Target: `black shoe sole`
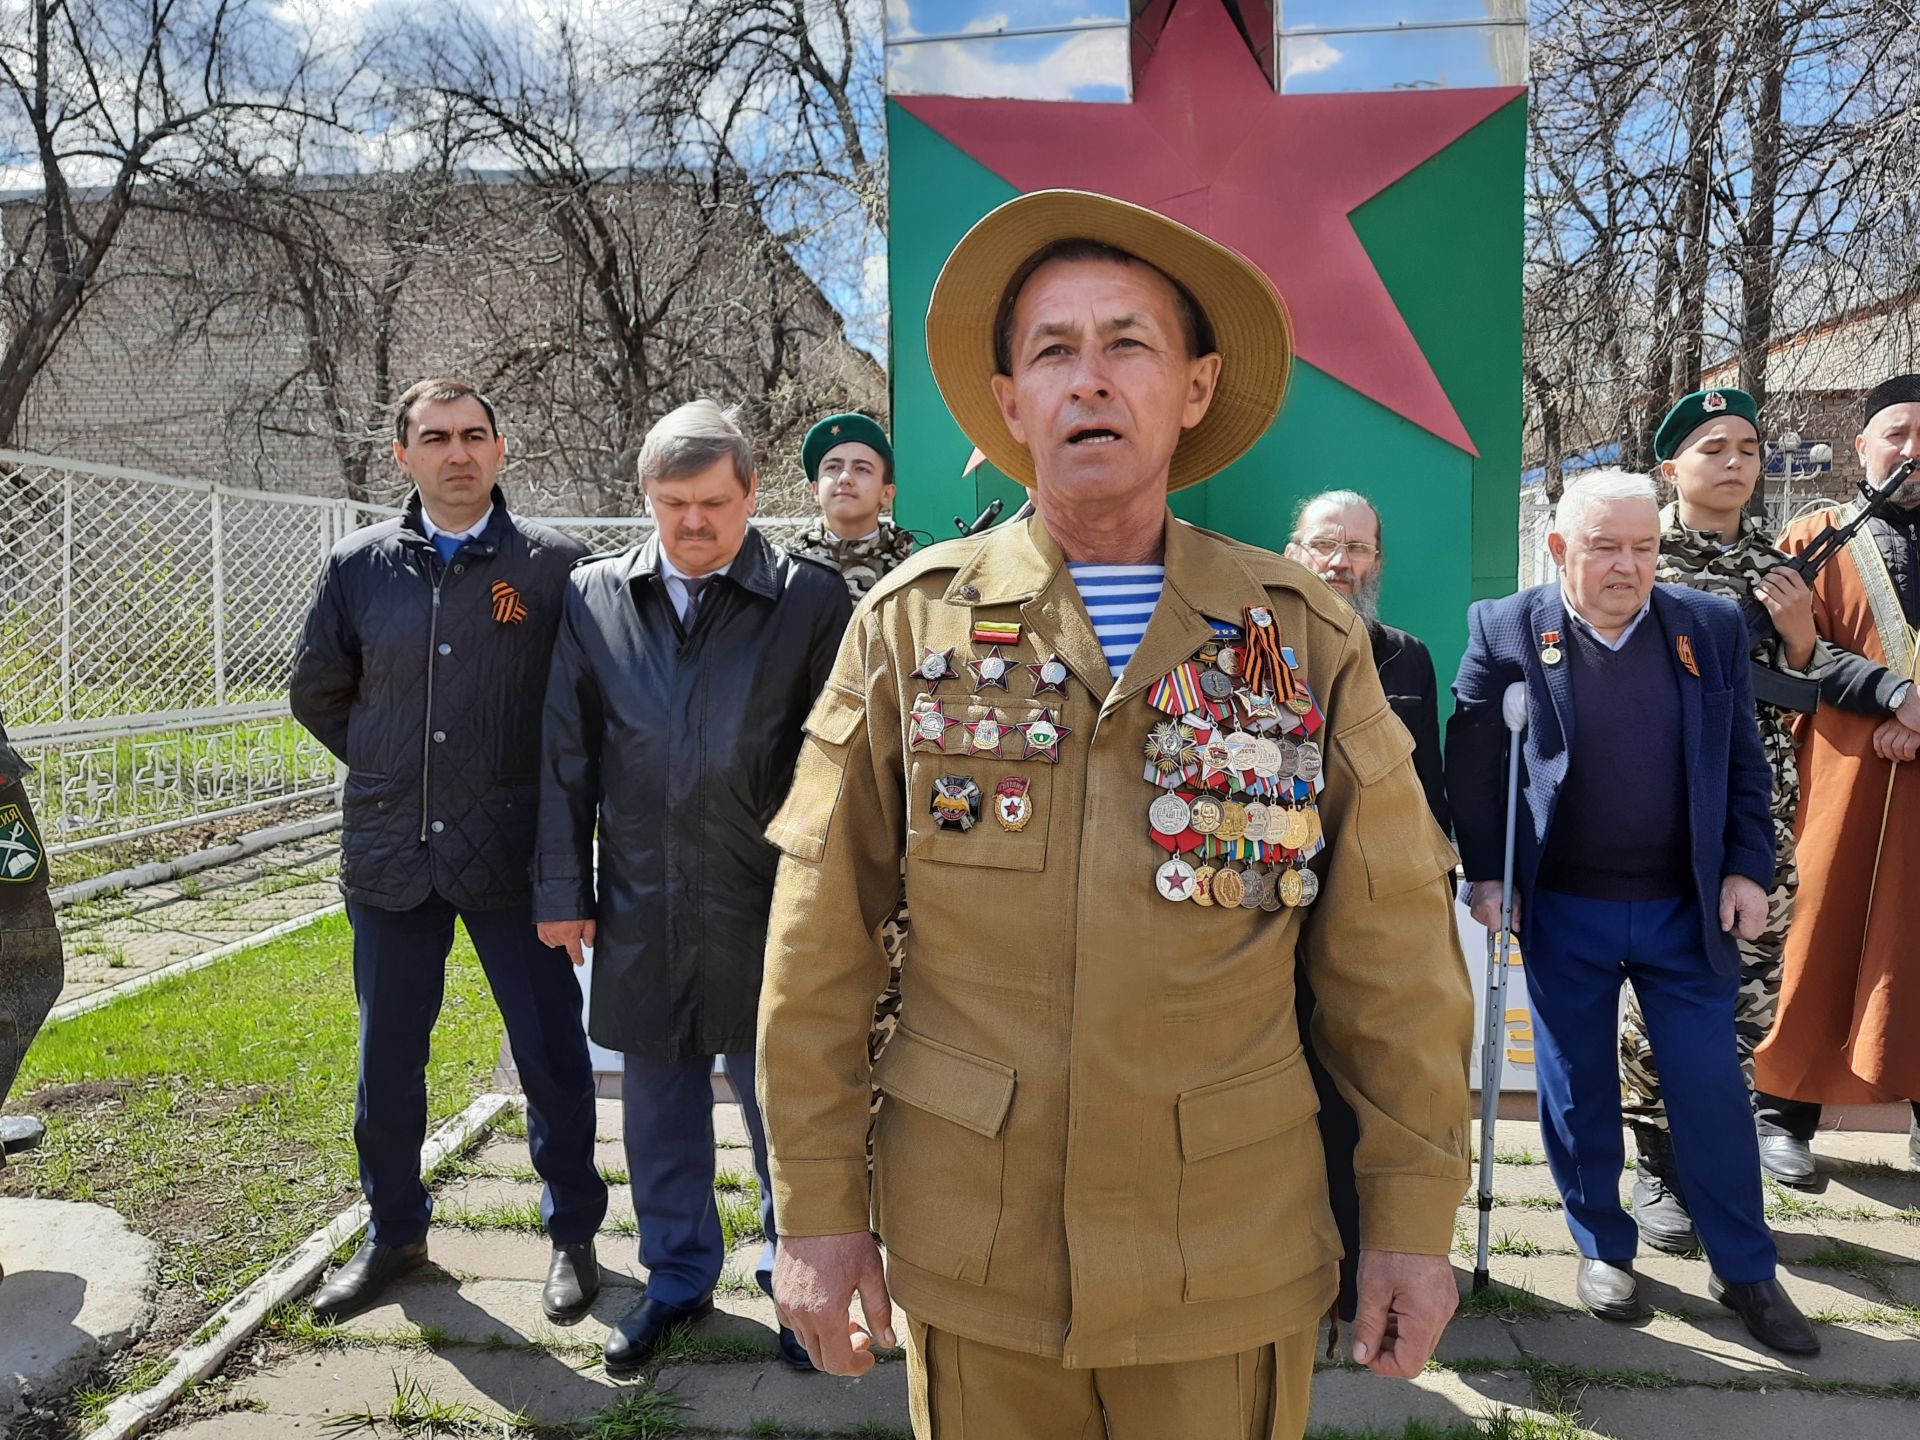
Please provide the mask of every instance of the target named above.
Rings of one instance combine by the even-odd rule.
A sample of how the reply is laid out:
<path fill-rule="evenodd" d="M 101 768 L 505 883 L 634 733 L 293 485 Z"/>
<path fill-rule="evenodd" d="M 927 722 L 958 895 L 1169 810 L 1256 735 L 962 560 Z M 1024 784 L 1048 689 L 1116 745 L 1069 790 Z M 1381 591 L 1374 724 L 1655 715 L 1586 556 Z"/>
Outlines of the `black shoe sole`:
<path fill-rule="evenodd" d="M 316 1307 L 313 1312 L 316 1319 L 324 1323 L 349 1319 L 378 1303 L 393 1283 L 426 1263 L 429 1257 L 424 1253 L 415 1259 L 404 1263 L 389 1273 L 382 1281 L 340 1305 L 323 1312 Z"/>
<path fill-rule="evenodd" d="M 1580 1304 L 1597 1318 L 1614 1323 L 1632 1323 L 1644 1318 L 1646 1312 L 1641 1304 L 1637 1301 L 1627 1306 L 1597 1305 L 1582 1299 Z"/>
<path fill-rule="evenodd" d="M 587 1294 L 577 1306 L 563 1310 L 556 1309 L 549 1306 L 543 1296 L 542 1305 L 543 1313 L 550 1322 L 563 1325 L 572 1324 L 586 1317 L 591 1311 L 594 1303 L 598 1297 L 597 1288 L 593 1293 Z"/>
<path fill-rule="evenodd" d="M 1813 1191 L 1819 1188 L 1820 1177 L 1817 1169 L 1814 1174 L 1803 1178 L 1789 1178 L 1770 1169 L 1763 1164 L 1761 1168 L 1765 1177 L 1784 1187 L 1801 1191 Z"/>
<path fill-rule="evenodd" d="M 1764 1347 L 1781 1354 L 1811 1357 L 1821 1353 L 1821 1348 L 1816 1337 L 1811 1345 L 1791 1345 L 1763 1337 L 1755 1330 L 1745 1314 L 1728 1299 L 1718 1279 L 1710 1282 L 1709 1292 L 1711 1297 L 1736 1316 L 1741 1319 L 1751 1338 Z"/>
<path fill-rule="evenodd" d="M 638 1361 L 625 1361 L 617 1363 L 603 1353 L 603 1372 L 611 1379 L 621 1380 L 636 1378 L 656 1359 L 660 1350 L 664 1348 L 673 1336 L 713 1314 L 716 1308 L 709 1300 L 703 1307 L 696 1310 L 685 1319 L 674 1324 L 661 1334 L 652 1353 Z"/>
<path fill-rule="evenodd" d="M 1694 1255 L 1701 1251 L 1697 1233 L 1689 1232 L 1683 1235 L 1672 1235 L 1652 1231 L 1643 1227 L 1637 1227 L 1641 1239 L 1649 1247 L 1666 1254 L 1683 1257 Z"/>

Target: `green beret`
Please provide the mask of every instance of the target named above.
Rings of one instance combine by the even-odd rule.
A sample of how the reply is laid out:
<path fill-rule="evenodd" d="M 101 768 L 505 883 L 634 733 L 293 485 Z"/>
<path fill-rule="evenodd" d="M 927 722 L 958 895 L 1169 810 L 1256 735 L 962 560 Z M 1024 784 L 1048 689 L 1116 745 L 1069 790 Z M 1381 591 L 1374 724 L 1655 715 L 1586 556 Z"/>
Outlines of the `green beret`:
<path fill-rule="evenodd" d="M 855 441 L 871 446 L 891 468 L 893 457 L 892 449 L 886 433 L 876 421 L 866 415 L 855 412 L 830 416 L 814 424 L 804 438 L 801 459 L 809 483 L 815 482 L 821 461 L 829 450 L 841 444 Z"/>
<path fill-rule="evenodd" d="M 1758 432 L 1757 407 L 1751 395 L 1739 388 L 1723 387 L 1689 394 L 1676 403 L 1659 426 L 1654 439 L 1654 455 L 1658 461 L 1669 460 L 1688 437 L 1701 426 L 1728 414 L 1744 417 Z"/>

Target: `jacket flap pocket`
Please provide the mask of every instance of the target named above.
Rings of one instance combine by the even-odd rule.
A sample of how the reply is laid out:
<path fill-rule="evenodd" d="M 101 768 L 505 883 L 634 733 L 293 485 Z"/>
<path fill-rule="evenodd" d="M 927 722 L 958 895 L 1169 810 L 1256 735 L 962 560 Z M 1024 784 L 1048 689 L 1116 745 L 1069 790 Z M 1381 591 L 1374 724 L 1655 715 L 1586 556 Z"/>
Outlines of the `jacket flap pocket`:
<path fill-rule="evenodd" d="M 866 701 L 864 696 L 842 688 L 830 682 L 822 691 L 804 722 L 804 732 L 830 745 L 845 745 L 852 739 L 866 716 Z"/>
<path fill-rule="evenodd" d="M 1318 1112 L 1319 1101 L 1302 1051 L 1296 1050 L 1291 1057 L 1266 1068 L 1181 1094 L 1177 1101 L 1180 1141 L 1184 1159 L 1191 1163 L 1278 1135 Z"/>
<path fill-rule="evenodd" d="M 873 1071 L 876 1085 L 889 1096 L 991 1138 L 999 1134 L 1009 1111 L 1015 1085 L 1015 1072 L 1011 1067 L 970 1054 L 901 1026 Z"/>
<path fill-rule="evenodd" d="M 1364 787 L 1373 785 L 1411 757 L 1415 744 L 1406 727 L 1390 707 L 1384 707 L 1372 716 L 1340 732 L 1335 738 L 1355 772 L 1359 784 Z"/>

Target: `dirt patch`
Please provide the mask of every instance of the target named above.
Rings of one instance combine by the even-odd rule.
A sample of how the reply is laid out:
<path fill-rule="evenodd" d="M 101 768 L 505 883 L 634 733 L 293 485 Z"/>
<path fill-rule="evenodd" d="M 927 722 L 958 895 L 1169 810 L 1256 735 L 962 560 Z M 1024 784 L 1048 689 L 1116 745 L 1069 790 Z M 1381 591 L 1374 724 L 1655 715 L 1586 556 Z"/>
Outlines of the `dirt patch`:
<path fill-rule="evenodd" d="M 130 1087 L 127 1082 L 108 1080 L 44 1086 L 27 1097 L 17 1097 L 9 1110 L 42 1115 L 57 1114 L 72 1115 L 99 1108 L 119 1100 Z"/>

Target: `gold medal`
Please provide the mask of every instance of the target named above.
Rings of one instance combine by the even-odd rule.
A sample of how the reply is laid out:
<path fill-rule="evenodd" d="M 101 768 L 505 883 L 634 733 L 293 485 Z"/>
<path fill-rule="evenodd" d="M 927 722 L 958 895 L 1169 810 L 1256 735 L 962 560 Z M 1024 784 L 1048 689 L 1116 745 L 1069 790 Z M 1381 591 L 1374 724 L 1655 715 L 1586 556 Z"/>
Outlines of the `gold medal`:
<path fill-rule="evenodd" d="M 1239 871 L 1229 868 L 1219 870 L 1212 878 L 1208 888 L 1213 900 L 1222 908 L 1238 908 L 1244 896 L 1244 882 Z"/>
<path fill-rule="evenodd" d="M 1218 872 L 1214 866 L 1204 864 L 1195 870 L 1191 886 L 1190 900 L 1199 905 L 1210 907 L 1215 903 L 1211 893 L 1211 886 Z"/>
<path fill-rule="evenodd" d="M 1313 701 L 1310 695 L 1302 691 L 1297 691 L 1285 701 L 1288 709 L 1297 716 L 1306 716 L 1313 709 Z"/>
<path fill-rule="evenodd" d="M 1320 842 L 1324 834 L 1323 823 L 1315 806 L 1310 805 L 1301 812 L 1305 818 L 1307 826 L 1307 835 L 1302 845 L 1293 848 L 1304 850 L 1311 850 Z"/>
<path fill-rule="evenodd" d="M 1204 836 L 1211 836 L 1217 833 L 1224 818 L 1224 807 L 1221 801 L 1210 795 L 1201 795 L 1191 803 L 1189 824 L 1194 831 Z"/>
<path fill-rule="evenodd" d="M 1224 804 L 1220 821 L 1215 832 L 1219 838 L 1231 842 L 1239 842 L 1247 836 L 1248 818 L 1247 807 L 1239 801 L 1229 800 Z"/>
<path fill-rule="evenodd" d="M 1288 868 L 1279 872 L 1277 890 L 1282 904 L 1289 907 L 1298 907 L 1301 903 L 1303 891 L 1303 884 L 1300 871 L 1292 868 Z"/>
<path fill-rule="evenodd" d="M 1312 833 L 1312 826 L 1304 811 L 1297 809 L 1286 810 L 1280 836 L 1280 843 L 1284 849 L 1299 851 L 1305 846 Z M 1269 829 L 1271 834 L 1272 822 L 1270 818 Z"/>

